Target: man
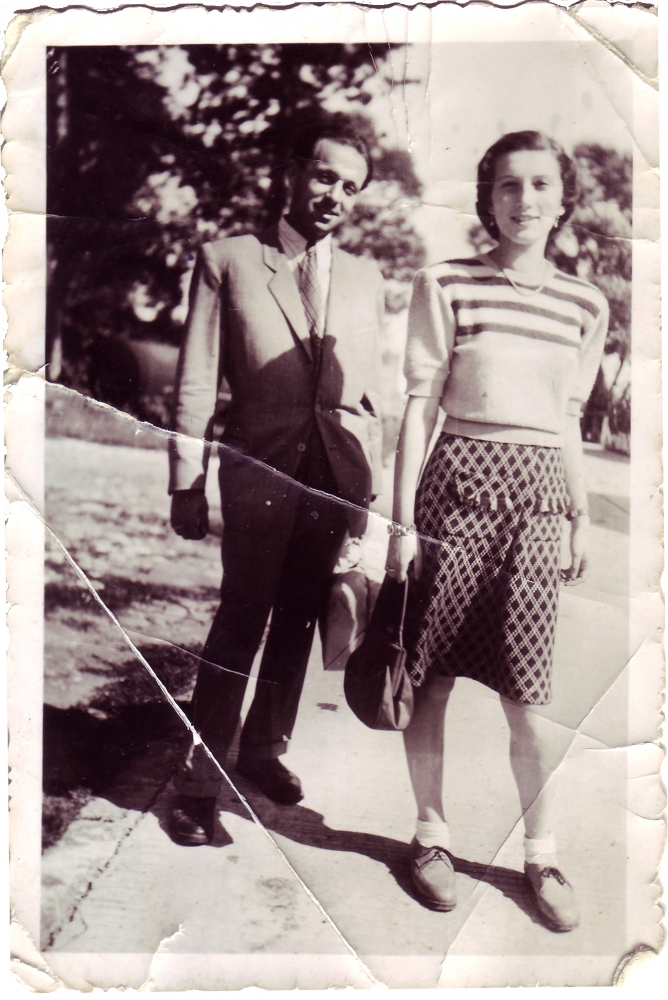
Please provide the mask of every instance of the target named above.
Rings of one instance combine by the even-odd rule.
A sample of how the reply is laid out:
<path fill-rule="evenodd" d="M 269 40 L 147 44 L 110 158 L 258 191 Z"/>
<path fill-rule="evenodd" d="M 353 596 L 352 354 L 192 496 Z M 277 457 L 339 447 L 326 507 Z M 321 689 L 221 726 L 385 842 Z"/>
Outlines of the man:
<path fill-rule="evenodd" d="M 363 533 L 371 494 L 378 492 L 381 435 L 376 377 L 383 298 L 382 278 L 372 263 L 346 254 L 332 244 L 332 233 L 346 219 L 372 172 L 367 144 L 339 115 L 329 125 L 309 128 L 300 133 L 287 169 L 287 211 L 270 232 L 218 240 L 203 247 L 193 277 L 188 324 L 177 375 L 175 436 L 170 456 L 173 529 L 184 538 L 203 538 L 209 527 L 204 489 L 210 430 L 221 379 L 226 378 L 232 395 L 219 453 L 223 520 L 221 601 L 203 652 L 194 697 L 194 725 L 222 767 L 236 729 L 249 672 L 271 614 L 255 695 L 242 730 L 237 770 L 275 801 L 293 805 L 303 797 L 299 779 L 280 762 L 292 733 L 317 620 L 327 596 L 330 576 L 347 530 L 353 538 Z M 178 843 L 194 846 L 209 843 L 213 835 L 215 800 L 222 774 L 201 746 L 193 746 L 177 780 L 177 796 L 171 813 L 170 834 Z"/>

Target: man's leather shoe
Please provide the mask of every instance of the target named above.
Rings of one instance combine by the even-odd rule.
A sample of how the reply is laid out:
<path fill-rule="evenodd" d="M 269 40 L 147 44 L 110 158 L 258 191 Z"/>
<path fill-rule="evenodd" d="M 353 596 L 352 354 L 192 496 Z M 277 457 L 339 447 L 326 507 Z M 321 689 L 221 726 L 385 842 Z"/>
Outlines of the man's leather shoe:
<path fill-rule="evenodd" d="M 452 910 L 456 905 L 456 879 L 453 863 L 447 851 L 440 847 L 423 847 L 415 837 L 409 846 L 411 876 L 414 885 L 423 900 L 433 909 L 444 912 Z"/>
<path fill-rule="evenodd" d="M 237 772 L 242 776 L 249 779 L 268 797 L 274 801 L 282 804 L 293 805 L 299 802 L 303 797 L 302 787 L 298 777 L 291 772 L 276 758 L 254 760 L 238 760 L 236 767 Z"/>
<path fill-rule="evenodd" d="M 182 846 L 203 846 L 211 843 L 214 835 L 215 807 L 216 799 L 211 797 L 201 798 L 184 795 L 179 795 L 175 800 L 172 806 L 169 818 L 168 831 L 172 841 Z"/>
<path fill-rule="evenodd" d="M 550 929 L 561 932 L 568 932 L 578 926 L 580 917 L 577 901 L 572 887 L 556 867 L 544 867 L 538 864 L 525 863 L 525 876 L 535 896 L 538 908 Z"/>

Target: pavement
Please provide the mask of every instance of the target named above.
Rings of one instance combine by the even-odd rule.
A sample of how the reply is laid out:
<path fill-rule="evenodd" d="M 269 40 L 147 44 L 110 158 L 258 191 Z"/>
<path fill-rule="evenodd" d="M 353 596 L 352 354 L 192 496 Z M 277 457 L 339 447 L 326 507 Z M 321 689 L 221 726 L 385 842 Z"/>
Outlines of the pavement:
<path fill-rule="evenodd" d="M 204 542 L 184 542 L 169 532 L 165 453 L 58 437 L 47 441 L 47 520 L 117 617 L 117 625 L 95 606 L 55 545 L 48 552 L 45 669 L 45 778 L 53 823 L 42 863 L 42 950 L 50 969 L 71 987 L 234 990 L 250 985 L 271 988 L 587 985 L 609 985 L 620 960 L 640 939 L 627 877 L 627 661 L 643 637 L 630 633 L 627 590 L 629 547 L 629 461 L 588 445 L 585 461 L 593 519 L 591 571 L 587 583 L 562 591 L 556 649 L 554 703 L 541 711 L 569 741 L 568 754 L 552 780 L 557 783 L 557 832 L 563 869 L 576 887 L 582 910 L 581 926 L 570 934 L 554 934 L 543 926 L 522 879 L 522 815 L 508 760 L 508 729 L 496 695 L 474 682 L 459 680 L 447 711 L 445 809 L 451 825 L 460 904 L 450 914 L 432 912 L 414 898 L 405 851 L 413 833 L 415 812 L 400 734 L 368 731 L 345 705 L 340 671 L 324 671 L 317 639 L 286 764 L 303 780 L 305 799 L 295 807 L 274 805 L 231 769 L 219 801 L 219 823 L 213 845 L 195 849 L 176 846 L 164 832 L 174 769 L 190 737 L 182 722 L 128 648 L 123 632 L 140 647 L 182 707 L 188 706 L 196 660 L 215 606 L 219 575 L 220 508 L 212 487 L 212 533 Z M 381 503 L 372 519 L 365 554 L 372 575 L 383 572 L 386 507 Z"/>

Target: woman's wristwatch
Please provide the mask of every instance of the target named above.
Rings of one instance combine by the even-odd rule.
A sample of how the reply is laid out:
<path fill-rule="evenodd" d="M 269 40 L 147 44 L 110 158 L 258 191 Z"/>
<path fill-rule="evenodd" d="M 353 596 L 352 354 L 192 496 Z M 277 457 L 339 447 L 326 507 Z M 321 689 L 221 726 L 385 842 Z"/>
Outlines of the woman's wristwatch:
<path fill-rule="evenodd" d="M 393 522 L 389 522 L 387 526 L 387 531 L 390 536 L 406 536 L 410 534 L 414 534 L 416 531 L 415 524 L 408 528 L 402 524 Z"/>
<path fill-rule="evenodd" d="M 575 507 L 568 510 L 565 514 L 567 520 L 571 521 L 577 518 L 585 516 L 589 516 L 589 511 L 587 507 L 574 508 Z"/>

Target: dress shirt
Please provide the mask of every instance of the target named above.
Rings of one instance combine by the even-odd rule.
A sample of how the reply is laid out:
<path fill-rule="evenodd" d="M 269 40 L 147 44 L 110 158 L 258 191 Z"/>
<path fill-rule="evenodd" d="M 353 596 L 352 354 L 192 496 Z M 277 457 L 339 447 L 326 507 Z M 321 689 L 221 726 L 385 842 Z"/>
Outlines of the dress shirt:
<path fill-rule="evenodd" d="M 299 285 L 299 278 L 296 272 L 305 258 L 307 247 L 307 241 L 282 216 L 278 225 L 278 234 L 282 249 L 286 256 L 288 265 Z M 328 296 L 330 283 L 332 254 L 332 236 L 329 234 L 315 244 L 316 250 L 317 271 L 322 297 L 322 311 L 320 329 L 324 331 Z"/>

